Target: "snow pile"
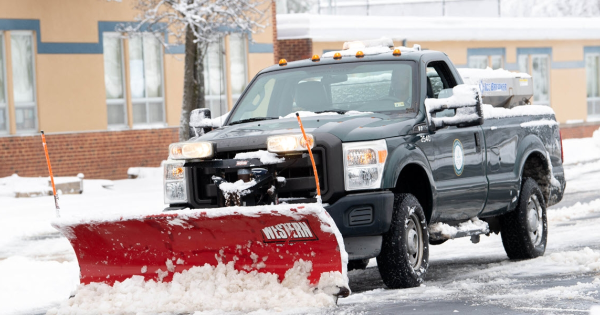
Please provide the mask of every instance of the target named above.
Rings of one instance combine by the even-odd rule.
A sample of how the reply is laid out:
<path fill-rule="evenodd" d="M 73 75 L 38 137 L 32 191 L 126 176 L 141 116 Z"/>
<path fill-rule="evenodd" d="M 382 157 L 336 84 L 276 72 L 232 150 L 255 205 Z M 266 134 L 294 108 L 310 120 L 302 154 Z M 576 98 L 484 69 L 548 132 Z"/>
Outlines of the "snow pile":
<path fill-rule="evenodd" d="M 235 194 L 239 196 L 244 196 L 249 193 L 249 189 L 257 184 L 256 180 L 252 180 L 247 182 L 245 182 L 241 179 L 233 183 L 225 182 L 219 183 L 219 188 L 222 192 L 225 199 L 228 199 L 230 195 Z"/>
<path fill-rule="evenodd" d="M 593 134 L 592 138 L 595 145 L 599 148 L 600 148 L 600 127 L 599 129 L 593 132 Z"/>
<path fill-rule="evenodd" d="M 596 272 L 600 271 L 600 252 L 592 250 L 588 247 L 586 247 L 579 251 L 559 252 L 550 254 L 548 258 L 553 262 L 562 265 L 566 265 L 577 266 L 580 272 Z"/>
<path fill-rule="evenodd" d="M 531 78 L 530 74 L 524 73 L 511 72 L 503 69 L 498 69 L 494 70 L 489 67 L 485 69 L 465 68 L 459 68 L 457 69 L 463 80 L 465 84 L 479 85 L 481 80 L 484 79 L 513 78 Z"/>
<path fill-rule="evenodd" d="M 468 123 L 479 120 L 481 117 L 475 108 L 472 107 L 478 103 L 478 90 L 476 86 L 462 84 L 454 87 L 452 97 L 440 99 L 431 98 L 425 99 L 425 104 L 429 120 L 433 122 L 437 128 L 449 125 L 455 125 L 463 123 Z M 431 117 L 431 114 L 446 109 L 452 109 L 456 108 L 456 114 L 452 117 Z"/>
<path fill-rule="evenodd" d="M 582 203 L 578 202 L 574 205 L 569 207 L 563 207 L 559 209 L 547 211 L 548 222 L 561 222 L 584 218 L 594 213 L 600 212 L 600 199 L 596 199 L 588 203 Z"/>
<path fill-rule="evenodd" d="M 478 231 L 482 231 L 489 232 L 489 227 L 487 222 L 481 220 L 475 217 L 467 221 L 459 224 L 458 227 L 453 226 L 440 222 L 433 224 L 429 225 L 429 230 L 430 234 L 440 234 L 445 238 L 450 239 L 454 238 L 460 232 Z"/>
<path fill-rule="evenodd" d="M 239 160 L 256 159 L 260 159 L 262 164 L 278 164 L 286 160 L 283 158 L 277 157 L 277 154 L 263 150 L 258 150 L 258 151 L 239 153 L 235 155 L 234 159 Z"/>
<path fill-rule="evenodd" d="M 162 179 L 164 170 L 162 166 L 160 167 L 130 167 L 127 172 L 129 178 L 134 178 L 138 179 L 147 178 L 157 178 Z"/>
<path fill-rule="evenodd" d="M 596 161 L 600 160 L 600 132 L 596 132 L 596 138 L 586 138 L 568 139 L 564 139 L 562 143 L 563 145 L 564 158 L 565 160 L 563 164 L 566 165 L 574 165 L 579 163 L 583 163 Z"/>
<path fill-rule="evenodd" d="M 203 111 L 192 111 L 189 124 L 194 127 L 211 127 L 216 128 L 221 127 L 229 116 L 230 112 L 218 117 L 214 118 L 206 118 Z"/>
<path fill-rule="evenodd" d="M 359 45 L 354 45 L 348 49 L 339 51 L 333 51 L 327 52 L 322 55 L 322 58 L 333 58 L 336 53 L 340 53 L 344 57 L 355 57 L 358 51 L 362 51 L 366 55 L 373 55 L 377 54 L 388 53 L 392 51 L 389 47 L 383 46 L 366 47 Z"/>
<path fill-rule="evenodd" d="M 39 177 L 35 178 L 29 177 L 21 177 L 14 173 L 12 176 L 0 178 L 0 196 L 14 197 L 18 196 L 37 196 L 52 195 L 52 188 L 49 184 L 49 177 Z M 59 178 L 55 178 L 57 181 Z"/>
<path fill-rule="evenodd" d="M 501 108 L 486 104 L 483 104 L 482 107 L 484 119 L 498 119 L 503 118 L 524 116 L 545 115 L 550 115 L 554 117 L 555 113 L 551 107 L 543 105 L 530 105 L 518 106 L 511 109 Z"/>
<path fill-rule="evenodd" d="M 84 313 L 115 314 L 129 313 L 134 314 L 146 313 L 153 314 L 176 314 L 215 310 L 229 312 L 248 312 L 260 310 L 284 311 L 290 308 L 331 307 L 335 305 L 334 299 L 322 289 L 332 282 L 330 275 L 322 277 L 316 289 L 311 286 L 307 278 L 312 269 L 312 263 L 300 260 L 295 263 L 293 268 L 288 270 L 283 281 L 279 283 L 277 275 L 268 273 L 237 271 L 234 267 L 234 261 L 224 264 L 220 263 L 216 266 L 205 265 L 174 274 L 173 281 L 167 283 L 151 281 L 145 282 L 142 276 L 135 276 L 122 282 L 118 282 L 112 287 L 103 283 L 95 283 L 80 286 L 74 298 L 67 300 L 57 309 L 52 309 L 46 314 L 80 314 Z"/>

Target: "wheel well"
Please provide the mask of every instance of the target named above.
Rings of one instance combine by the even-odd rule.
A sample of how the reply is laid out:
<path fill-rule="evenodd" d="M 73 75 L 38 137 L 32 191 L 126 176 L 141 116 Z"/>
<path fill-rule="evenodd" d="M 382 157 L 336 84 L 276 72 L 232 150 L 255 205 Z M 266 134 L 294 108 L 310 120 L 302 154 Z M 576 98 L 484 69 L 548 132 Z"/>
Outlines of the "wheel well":
<path fill-rule="evenodd" d="M 537 183 L 543 194 L 546 202 L 549 200 L 551 188 L 551 176 L 546 157 L 541 154 L 536 152 L 528 156 L 526 161 L 523 167 L 522 175 L 522 179 L 521 186 L 523 183 L 523 179 L 528 177 L 534 179 Z"/>
<path fill-rule="evenodd" d="M 428 222 L 430 221 L 432 213 L 432 197 L 431 186 L 426 171 L 421 166 L 414 164 L 409 164 L 403 168 L 399 176 L 395 187 L 393 191 L 396 193 L 409 193 L 415 196 L 423 208 Z"/>

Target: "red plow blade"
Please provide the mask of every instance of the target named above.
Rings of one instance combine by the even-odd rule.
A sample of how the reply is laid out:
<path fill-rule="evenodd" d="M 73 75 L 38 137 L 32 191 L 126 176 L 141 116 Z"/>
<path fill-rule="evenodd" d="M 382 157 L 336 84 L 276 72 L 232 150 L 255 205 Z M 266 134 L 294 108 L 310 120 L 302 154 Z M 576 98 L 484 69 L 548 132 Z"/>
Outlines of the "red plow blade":
<path fill-rule="evenodd" d="M 196 266 L 213 265 L 235 261 L 236 270 L 249 272 L 254 270 L 276 274 L 282 282 L 287 270 L 292 268 L 295 262 L 301 260 L 312 262 L 312 271 L 307 279 L 315 286 L 323 273 L 338 272 L 345 278 L 345 253 L 342 240 L 335 224 L 322 207 L 314 205 L 297 206 L 279 205 L 280 206 L 211 209 L 201 210 L 185 210 L 143 217 L 125 218 L 112 221 L 96 221 L 72 223 L 61 221 L 53 223 L 69 240 L 75 251 L 79 263 L 81 283 L 103 282 L 110 285 L 135 276 L 142 276 L 147 281 L 151 280 L 167 282 L 172 280 L 173 274 Z M 345 287 L 340 289 L 339 295 L 346 295 L 348 291 Z"/>

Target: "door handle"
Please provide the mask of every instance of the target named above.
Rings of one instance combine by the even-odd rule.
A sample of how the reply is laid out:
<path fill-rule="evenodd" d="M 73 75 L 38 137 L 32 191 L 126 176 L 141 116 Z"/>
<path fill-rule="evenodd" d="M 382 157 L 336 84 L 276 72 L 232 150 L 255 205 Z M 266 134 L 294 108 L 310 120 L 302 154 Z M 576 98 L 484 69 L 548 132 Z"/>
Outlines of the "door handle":
<path fill-rule="evenodd" d="M 479 135 L 480 134 L 476 132 L 474 133 L 476 149 L 476 153 L 480 153 L 481 151 L 481 145 Z"/>

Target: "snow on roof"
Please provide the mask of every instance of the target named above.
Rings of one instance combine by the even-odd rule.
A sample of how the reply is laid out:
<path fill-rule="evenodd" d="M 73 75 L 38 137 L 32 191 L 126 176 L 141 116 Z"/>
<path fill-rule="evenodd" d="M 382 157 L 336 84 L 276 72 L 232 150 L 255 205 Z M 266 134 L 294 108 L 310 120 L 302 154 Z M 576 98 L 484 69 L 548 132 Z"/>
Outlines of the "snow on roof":
<path fill-rule="evenodd" d="M 309 38 L 318 42 L 364 40 L 378 38 L 383 36 L 398 40 L 406 39 L 412 41 L 483 40 L 521 40 L 600 39 L 600 18 L 567 17 L 553 18 L 496 18 L 484 17 L 480 18 L 452 17 L 364 16 L 297 14 L 278 14 L 277 19 L 277 35 L 279 40 Z"/>

